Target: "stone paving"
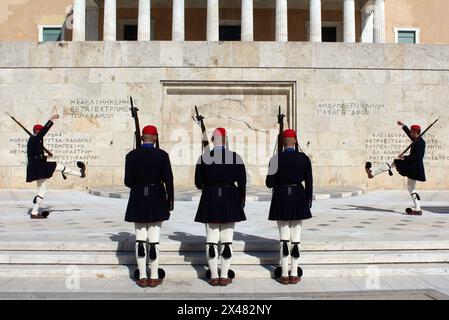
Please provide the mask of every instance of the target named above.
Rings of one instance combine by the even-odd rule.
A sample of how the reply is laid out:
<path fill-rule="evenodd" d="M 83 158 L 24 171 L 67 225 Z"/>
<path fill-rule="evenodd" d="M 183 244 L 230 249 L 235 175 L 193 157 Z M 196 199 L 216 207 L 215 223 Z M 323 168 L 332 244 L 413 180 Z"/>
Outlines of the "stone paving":
<path fill-rule="evenodd" d="M 411 201 L 407 193 L 403 191 L 381 191 L 368 193 L 357 197 L 319 200 L 314 202 L 312 210 L 313 218 L 303 223 L 302 242 L 313 241 L 368 241 L 381 240 L 398 241 L 449 240 L 449 191 L 421 191 L 423 216 L 406 216 L 404 211 Z M 133 224 L 124 222 L 124 214 L 128 200 L 98 197 L 81 191 L 50 190 L 43 204 L 44 208 L 51 212 L 48 220 L 32 220 L 27 216 L 35 193 L 31 190 L 1 190 L 0 195 L 0 203 L 2 207 L 0 214 L 0 241 L 122 241 L 133 238 Z M 198 201 L 177 201 L 170 220 L 164 224 L 161 236 L 161 242 L 170 241 L 204 242 L 204 225 L 194 221 Z M 278 233 L 275 222 L 268 221 L 269 202 L 255 201 L 248 201 L 246 207 L 247 221 L 237 224 L 235 231 L 235 241 L 253 241 L 271 239 L 277 239 Z"/>
<path fill-rule="evenodd" d="M 21 278 L 0 278 L 0 299 L 8 298 L 7 293 L 16 293 L 10 297 L 31 298 L 47 293 L 51 297 L 60 293 L 61 298 L 76 298 L 79 293 L 89 293 L 91 299 L 102 298 L 152 298 L 227 298 L 248 297 L 256 299 L 270 298 L 317 299 L 347 298 L 356 299 L 364 296 L 367 300 L 379 298 L 379 290 L 388 290 L 390 299 L 446 299 L 449 294 L 449 275 L 419 275 L 415 276 L 380 276 L 378 286 L 374 287 L 363 277 L 336 278 L 332 277 L 321 278 L 305 277 L 299 285 L 282 286 L 271 279 L 238 279 L 228 287 L 211 287 L 202 279 L 166 279 L 162 287 L 141 289 L 129 279 L 91 279 L 81 278 L 79 289 L 68 289 L 65 278 L 29 278 L 25 286 Z M 356 197 L 320 200 L 314 202 L 312 210 L 314 217 L 303 224 L 302 243 L 313 241 L 366 241 L 449 241 L 449 191 L 420 191 L 424 215 L 420 217 L 404 215 L 404 210 L 411 202 L 405 191 L 377 191 L 364 194 Z M 127 200 L 98 197 L 81 191 L 49 190 L 43 207 L 52 212 L 48 220 L 30 220 L 28 214 L 34 194 L 33 190 L 0 190 L 0 242 L 39 242 L 43 241 L 82 242 L 133 241 L 133 225 L 123 221 Z M 164 224 L 160 242 L 204 242 L 204 225 L 193 222 L 198 201 L 177 201 L 170 220 Z M 246 241 L 277 240 L 277 229 L 275 223 L 267 220 L 269 202 L 259 201 L 247 201 L 246 212 L 248 220 L 237 225 L 235 237 L 238 242 Z"/>
<path fill-rule="evenodd" d="M 115 298 L 126 299 L 234 299 L 289 299 L 396 299 L 449 299 L 449 276 L 419 276 L 411 277 L 398 276 L 394 277 L 381 277 L 379 286 L 375 287 L 366 285 L 367 280 L 362 278 L 304 278 L 299 284 L 284 286 L 270 279 L 263 280 L 239 279 L 226 287 L 212 287 L 203 280 L 199 279 L 191 280 L 165 280 L 162 285 L 155 288 L 141 288 L 135 285 L 133 281 L 122 279 L 87 279 L 81 278 L 79 284 L 75 285 L 64 278 L 28 278 L 25 284 L 23 279 L 0 279 L 0 299 L 30 299 L 37 296 L 56 299 L 111 299 Z M 425 294 L 432 290 L 430 295 Z"/>

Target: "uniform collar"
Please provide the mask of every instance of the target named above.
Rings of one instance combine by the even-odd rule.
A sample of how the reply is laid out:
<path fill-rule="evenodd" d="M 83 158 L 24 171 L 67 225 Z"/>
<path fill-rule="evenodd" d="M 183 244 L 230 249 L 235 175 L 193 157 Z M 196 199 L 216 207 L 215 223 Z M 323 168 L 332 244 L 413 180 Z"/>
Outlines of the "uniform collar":
<path fill-rule="evenodd" d="M 154 143 L 144 143 L 143 142 L 142 147 L 147 148 L 154 148 Z"/>
<path fill-rule="evenodd" d="M 282 151 L 286 152 L 290 152 L 295 151 L 295 148 L 291 147 L 287 147 L 289 148 L 284 148 L 284 150 Z"/>

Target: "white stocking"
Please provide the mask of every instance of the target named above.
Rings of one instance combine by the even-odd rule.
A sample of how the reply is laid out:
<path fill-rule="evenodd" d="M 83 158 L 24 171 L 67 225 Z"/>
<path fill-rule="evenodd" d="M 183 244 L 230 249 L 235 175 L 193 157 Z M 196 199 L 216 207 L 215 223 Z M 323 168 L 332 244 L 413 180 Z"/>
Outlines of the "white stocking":
<path fill-rule="evenodd" d="M 301 236 L 302 220 L 297 220 L 295 221 L 291 221 L 291 242 L 292 246 L 291 259 L 291 268 L 290 275 L 295 277 L 299 275 L 298 274 L 299 257 L 294 257 L 293 255 L 294 251 L 293 251 L 296 244 L 298 246 L 298 250 L 300 253 L 300 242 Z"/>
<path fill-rule="evenodd" d="M 136 258 L 140 276 L 139 275 L 140 279 L 146 279 L 147 277 L 146 263 L 147 241 L 148 236 L 147 229 L 147 225 L 144 223 L 135 223 L 136 241 L 135 248 Z M 143 252 L 143 256 L 139 256 L 139 245 L 141 249 L 141 255 Z"/>
<path fill-rule="evenodd" d="M 46 191 L 47 179 L 39 179 L 41 180 L 37 180 L 38 192 L 37 190 L 36 202 L 33 207 L 31 214 L 33 215 L 37 215 L 39 211 L 40 206 L 46 194 Z"/>
<path fill-rule="evenodd" d="M 152 260 L 150 256 L 149 260 L 150 258 L 150 269 L 151 273 L 150 278 L 153 279 L 158 279 L 159 277 L 158 271 L 159 267 L 159 246 L 160 232 L 162 224 L 162 222 L 157 222 L 155 223 L 151 223 L 147 225 L 148 237 L 150 247 L 150 251 L 151 249 L 152 244 L 154 244 L 156 251 L 156 259 Z"/>
<path fill-rule="evenodd" d="M 290 225 L 289 221 L 284 221 L 278 220 L 277 222 L 279 230 L 280 242 L 280 262 L 282 269 L 282 277 L 288 277 L 289 275 L 289 269 L 288 271 L 289 263 L 290 252 L 289 241 L 291 236 L 290 235 Z M 288 249 L 288 254 L 284 256 L 283 248 L 286 244 Z"/>
<path fill-rule="evenodd" d="M 408 191 L 410 194 L 415 206 L 415 210 L 417 211 L 421 211 L 420 203 L 419 202 L 416 192 L 416 180 L 415 180 L 408 178 L 407 184 L 408 190 Z"/>
<path fill-rule="evenodd" d="M 74 170 L 76 169 L 72 169 L 58 163 L 56 167 L 55 171 L 64 172 L 65 175 L 69 175 L 74 176 L 81 177 L 81 174 L 80 169 Z"/>
<path fill-rule="evenodd" d="M 205 224 L 206 230 L 206 255 L 212 279 L 216 279 L 219 278 L 218 271 L 218 245 L 220 233 L 219 224 L 213 223 L 211 224 L 207 223 Z M 211 246 L 214 253 L 214 257 L 210 257 L 209 251 Z"/>
<path fill-rule="evenodd" d="M 221 251 L 220 249 L 221 255 L 221 273 L 220 277 L 223 278 L 228 278 L 228 272 L 230 268 L 231 264 L 231 260 L 232 256 L 233 252 L 232 246 L 231 244 L 233 240 L 233 235 L 235 223 L 230 223 L 226 224 L 221 224 L 220 227 L 220 235 Z M 231 257 L 227 258 L 223 257 L 223 252 L 225 249 L 225 244 L 228 244 L 230 250 L 231 256 Z"/>
<path fill-rule="evenodd" d="M 386 172 L 388 172 L 390 169 L 390 168 L 387 163 L 384 163 L 384 164 L 375 170 L 372 171 L 372 174 L 374 177 Z M 391 165 L 390 163 L 391 169 L 396 168 L 395 167 L 395 164 L 394 161 Z"/>

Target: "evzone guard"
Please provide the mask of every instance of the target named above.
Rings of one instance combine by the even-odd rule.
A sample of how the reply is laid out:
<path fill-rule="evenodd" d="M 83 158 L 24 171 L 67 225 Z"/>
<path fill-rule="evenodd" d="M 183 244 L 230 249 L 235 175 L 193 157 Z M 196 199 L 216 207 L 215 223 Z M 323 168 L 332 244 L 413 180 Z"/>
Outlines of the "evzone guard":
<path fill-rule="evenodd" d="M 372 179 L 377 176 L 388 171 L 390 176 L 394 175 L 391 168 L 395 168 L 401 176 L 407 177 L 407 188 L 414 203 L 414 209 L 410 208 L 406 208 L 406 213 L 410 215 L 422 215 L 422 212 L 420 204 L 420 197 L 416 191 L 416 181 L 426 182 L 426 178 L 423 160 L 425 153 L 426 144 L 422 136 L 432 126 L 436 123 L 437 120 L 425 130 L 422 134 L 420 125 L 412 125 L 410 129 L 401 121 L 397 121 L 397 123 L 411 140 L 412 141 L 411 145 L 394 160 L 392 164 L 387 163 L 373 171 L 371 162 L 366 163 L 365 168 L 368 178 Z M 409 155 L 404 155 L 404 153 L 408 151 L 410 149 Z"/>
<path fill-rule="evenodd" d="M 231 283 L 236 274 L 230 269 L 233 252 L 232 246 L 235 223 L 246 220 L 244 210 L 246 194 L 246 172 L 244 163 L 240 156 L 227 147 L 226 129 L 222 128 L 214 129 L 212 140 L 214 147 L 210 150 L 202 117 L 197 114 L 196 119 L 201 126 L 203 134 L 203 142 L 204 152 L 198 159 L 195 170 L 195 186 L 202 191 L 195 221 L 205 224 L 206 232 L 206 256 L 209 268 L 206 274 L 209 284 L 213 286 L 225 286 Z M 218 266 L 219 255 L 221 258 L 221 268 L 220 273 Z"/>
<path fill-rule="evenodd" d="M 47 133 L 53 125 L 55 120 L 60 118 L 58 114 L 54 114 L 44 126 L 37 124 L 33 126 L 33 134 L 29 133 L 19 122 L 12 117 L 30 136 L 27 145 L 27 169 L 26 182 L 32 182 L 36 181 L 38 189 L 35 197 L 33 201 L 34 205 L 31 212 L 31 219 L 44 219 L 48 217 L 49 213 L 48 211 L 38 212 L 46 193 L 47 180 L 52 177 L 55 171 L 61 172 L 64 179 L 67 179 L 66 175 L 76 176 L 82 178 L 86 178 L 86 167 L 84 163 L 79 161 L 77 162 L 78 170 L 68 168 L 60 163 L 47 161 L 47 158 L 53 155 L 44 147 L 43 140 Z M 46 151 L 48 156 L 44 155 Z"/>
<path fill-rule="evenodd" d="M 159 268 L 159 245 L 160 233 L 163 221 L 167 221 L 174 206 L 174 198 L 173 175 L 169 155 L 164 151 L 158 148 L 158 135 L 156 127 L 150 125 L 143 128 L 141 140 L 144 144 L 127 154 L 126 158 L 124 183 L 130 189 L 130 195 L 126 211 L 125 221 L 134 223 L 136 236 L 135 251 L 138 269 L 134 274 L 137 285 L 141 287 L 155 287 L 161 284 L 165 275 L 164 269 Z M 150 276 L 148 279 L 147 264 L 147 257 L 149 261 Z"/>
<path fill-rule="evenodd" d="M 276 221 L 279 229 L 280 247 L 280 264 L 282 265 L 275 270 L 275 277 L 277 281 L 283 284 L 296 284 L 301 280 L 302 270 L 299 266 L 301 233 L 302 221 L 312 217 L 310 209 L 312 205 L 313 185 L 311 160 L 306 155 L 298 150 L 297 136 L 295 131 L 290 128 L 282 132 L 282 136 L 278 141 L 278 147 L 281 142 L 277 155 L 270 160 L 269 169 L 266 179 L 266 186 L 273 189 L 272 197 L 269 214 L 269 220 Z M 289 271 L 289 263 L 291 260 L 291 267 Z"/>

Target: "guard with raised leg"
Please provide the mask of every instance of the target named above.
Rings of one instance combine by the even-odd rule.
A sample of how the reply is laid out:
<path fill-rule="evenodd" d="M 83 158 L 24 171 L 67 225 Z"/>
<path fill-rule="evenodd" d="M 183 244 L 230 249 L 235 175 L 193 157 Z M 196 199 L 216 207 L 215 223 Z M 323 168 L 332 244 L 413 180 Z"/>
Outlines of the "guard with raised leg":
<path fill-rule="evenodd" d="M 63 178 L 67 180 L 67 175 L 76 176 L 82 178 L 86 178 L 86 167 L 84 163 L 79 161 L 77 162 L 78 170 L 69 168 L 59 163 L 47 161 L 47 158 L 54 155 L 44 147 L 43 140 L 47 133 L 53 125 L 55 120 L 60 118 L 58 114 L 53 114 L 44 127 L 39 124 L 34 125 L 32 134 L 12 116 L 10 117 L 30 135 L 27 145 L 27 171 L 26 182 L 32 182 L 36 181 L 38 189 L 37 194 L 33 200 L 33 207 L 31 213 L 31 219 L 46 219 L 50 215 L 48 211 L 39 212 L 40 207 L 46 195 L 47 189 L 47 180 L 52 177 L 55 171 L 61 172 Z"/>
<path fill-rule="evenodd" d="M 422 215 L 422 212 L 420 204 L 420 197 L 416 190 L 416 181 L 426 182 L 424 163 L 423 160 L 424 159 L 426 144 L 422 137 L 427 130 L 436 123 L 437 119 L 422 133 L 420 125 L 412 125 L 410 129 L 401 121 L 396 122 L 411 140 L 412 142 L 408 148 L 397 157 L 391 165 L 387 163 L 373 171 L 371 162 L 367 162 L 365 166 L 365 171 L 370 179 L 388 171 L 390 176 L 393 175 L 392 168 L 396 168 L 397 172 L 402 176 L 407 177 L 407 189 L 411 197 L 414 204 L 414 208 L 408 208 L 405 210 L 408 215 Z M 410 148 L 410 155 L 404 155 L 408 150 Z"/>

